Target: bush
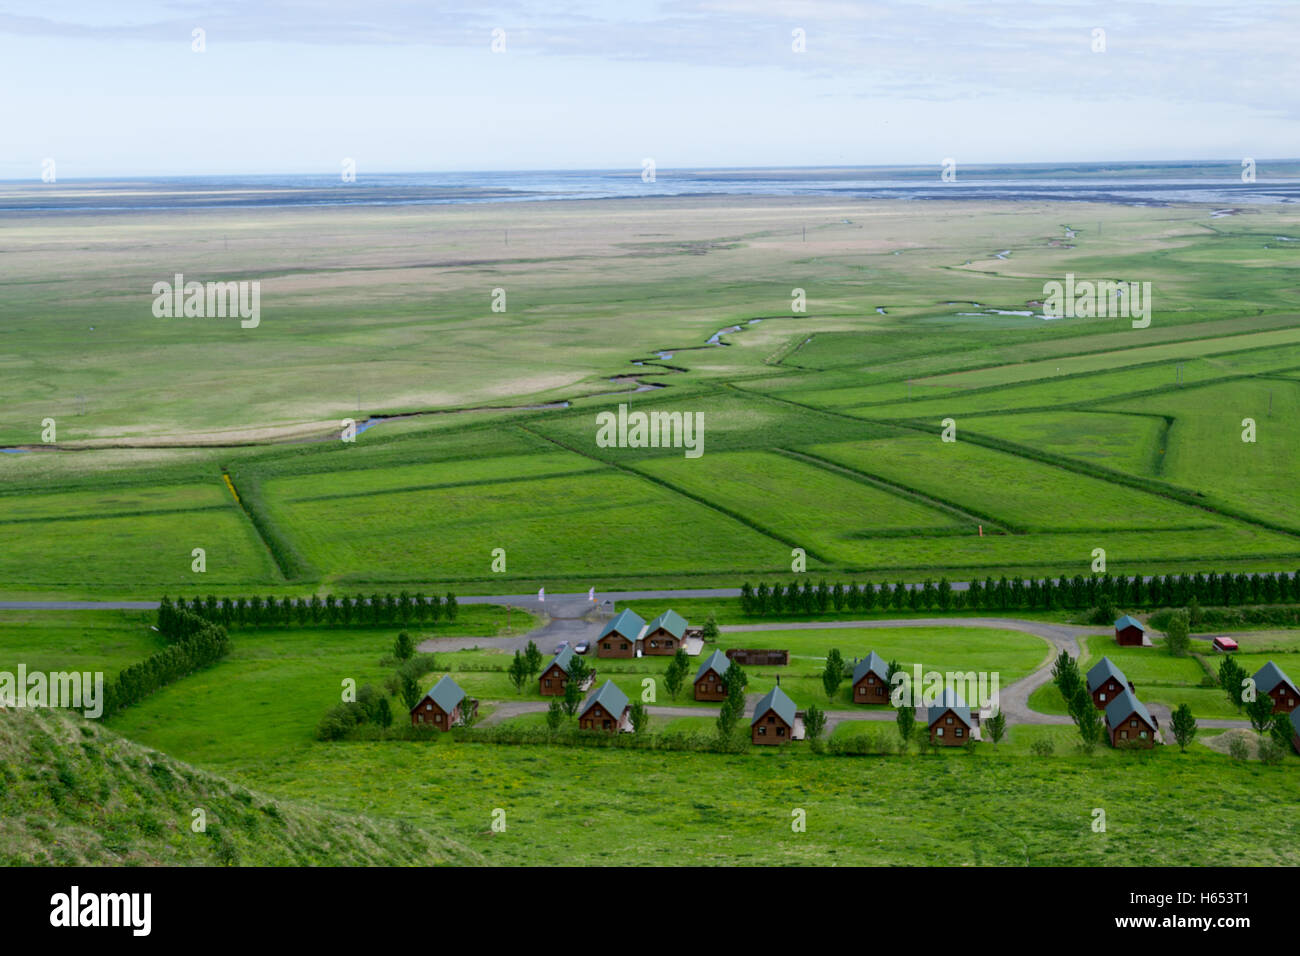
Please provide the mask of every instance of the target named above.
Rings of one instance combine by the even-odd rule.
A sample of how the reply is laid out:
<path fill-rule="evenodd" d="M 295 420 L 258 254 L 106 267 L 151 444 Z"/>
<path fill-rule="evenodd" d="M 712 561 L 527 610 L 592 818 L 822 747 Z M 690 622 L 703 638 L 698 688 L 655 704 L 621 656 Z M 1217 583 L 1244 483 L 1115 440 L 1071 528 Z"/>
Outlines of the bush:
<path fill-rule="evenodd" d="M 1050 756 L 1054 754 L 1055 749 L 1053 741 L 1047 737 L 1035 739 L 1030 746 L 1030 751 L 1039 756 Z"/>
<path fill-rule="evenodd" d="M 1247 760 L 1249 756 L 1247 745 L 1240 735 L 1234 735 L 1229 742 L 1229 747 L 1228 751 L 1229 755 L 1234 761 L 1243 762 Z"/>

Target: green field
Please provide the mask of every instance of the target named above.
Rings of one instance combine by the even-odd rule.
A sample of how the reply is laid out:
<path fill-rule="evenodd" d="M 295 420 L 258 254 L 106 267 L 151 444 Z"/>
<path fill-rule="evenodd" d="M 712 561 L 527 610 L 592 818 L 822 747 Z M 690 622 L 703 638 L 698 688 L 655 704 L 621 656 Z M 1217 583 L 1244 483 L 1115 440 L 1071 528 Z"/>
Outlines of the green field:
<path fill-rule="evenodd" d="M 0 595 L 150 596 L 169 589 L 453 587 L 469 592 L 735 584 L 738 577 L 786 571 L 796 546 L 822 574 L 904 577 L 1071 573 L 1103 546 L 1114 568 L 1132 573 L 1199 569 L 1270 570 L 1300 565 L 1300 518 L 1282 504 L 1300 472 L 1300 450 L 1286 425 L 1300 404 L 1300 323 L 1292 297 L 1300 258 L 1271 237 L 1296 230 L 1293 210 L 1266 206 L 1228 224 L 1201 208 L 1088 207 L 1097 224 L 1063 245 L 1057 206 L 928 203 L 926 218 L 891 204 L 747 198 L 714 203 L 687 201 L 463 207 L 206 213 L 206 227 L 237 235 L 216 252 L 186 216 L 157 211 L 127 225 L 101 216 L 94 246 L 72 260 L 58 297 L 40 281 L 56 244 L 81 220 L 0 222 L 11 272 L 0 328 L 21 333 L 27 315 L 40 315 L 42 328 L 5 367 L 16 389 L 0 413 L 0 440 L 28 450 L 0 456 Z M 139 233 L 169 248 L 169 268 L 262 277 L 268 320 L 257 329 L 155 321 L 134 294 L 157 268 Z M 1149 328 L 1111 319 L 1044 320 L 989 310 L 1034 312 L 1045 281 L 1067 273 L 1140 277 L 1158 294 Z M 594 416 L 623 402 L 635 410 L 702 414 L 704 455 L 687 458 L 680 448 L 599 447 Z M 341 419 L 390 415 L 350 443 L 337 440 Z M 93 335 L 72 301 L 93 291 L 100 305 Z M 482 288 L 509 288 L 508 312 L 488 311 Z M 59 450 L 42 445 L 33 423 L 56 418 Z M 209 555 L 204 578 L 188 570 L 193 547 Z M 807 289 L 807 312 L 788 308 L 793 285 Z M 433 259 L 410 246 L 413 235 L 433 235 Z M 957 443 L 936 440 L 945 418 L 956 420 Z M 1257 442 L 1239 440 L 1244 417 L 1257 420 Z M 497 226 L 509 221 L 512 241 L 504 258 Z M 507 571 L 491 570 L 495 548 L 507 551 Z M 873 229 L 844 228 L 869 209 Z M 93 342 L 87 362 L 66 361 Z"/>
<path fill-rule="evenodd" d="M 808 196 L 295 209 L 260 208 L 1 218 L 0 354 L 0 600 L 386 593 L 524 594 L 726 586 L 797 579 L 796 548 L 814 580 L 849 582 L 1088 574 L 1097 547 L 1112 574 L 1287 571 L 1300 567 L 1300 450 L 1293 425 L 1300 410 L 1300 245 L 1273 242 L 1300 229 L 1296 206 L 1258 204 L 1228 219 L 1203 206 L 854 200 Z M 393 674 L 393 627 L 235 629 L 231 655 L 115 716 L 102 740 L 59 767 L 46 738 L 77 741 L 74 723 L 0 731 L 0 797 L 23 824 L 0 829 L 11 860 L 210 862 L 229 847 L 181 845 L 132 764 L 149 747 L 199 768 L 174 800 L 214 799 L 236 822 L 229 840 L 243 862 L 486 862 L 501 864 L 1059 864 L 1294 864 L 1295 756 L 1274 767 L 1237 762 L 1208 748 L 1079 752 L 1072 726 L 1015 724 L 1004 742 L 934 755 L 831 756 L 804 744 L 734 754 L 428 739 L 317 741 L 314 728 L 350 682 L 378 685 Z M 751 694 L 780 684 L 799 704 L 848 709 L 847 686 L 828 701 L 819 676 L 830 648 L 944 670 L 998 671 L 1004 688 L 1048 661 L 1046 642 L 1015 630 L 949 627 L 804 630 L 724 632 L 719 647 L 788 647 L 790 667 L 751 669 Z M 162 647 L 144 612 L 0 611 L 0 667 L 117 671 Z M 463 604 L 458 621 L 410 630 L 479 644 L 435 657 L 507 731 L 545 726 L 534 685 L 519 694 L 508 679 L 504 608 Z M 1200 719 L 1237 717 L 1197 660 L 1088 639 L 1084 664 L 1110 653 L 1152 704 L 1189 704 Z M 262 325 L 153 318 L 148 289 L 174 275 L 263 282 Z M 1153 321 L 1038 318 L 1045 283 L 1070 274 L 1153 283 Z M 702 417 L 702 451 L 601 443 L 597 413 L 628 409 Z M 658 706 L 672 705 L 660 679 L 667 660 L 591 661 L 635 700 L 653 678 Z M 1300 673 L 1295 634 L 1248 634 L 1240 658 L 1252 670 L 1269 657 Z M 689 689 L 675 703 L 700 716 L 655 713 L 651 732 L 712 734 L 712 709 L 692 704 Z M 896 751 L 892 721 L 848 720 L 835 727 L 834 740 L 868 739 Z M 741 623 L 735 603 L 706 598 L 677 604 L 692 622 Z M 355 818 L 336 861 L 301 829 Z M 238 809 L 242 787 L 257 808 L 282 800 L 294 826 L 281 829 Z M 1045 714 L 1065 709 L 1050 684 L 1030 699 Z M 61 856 L 53 832 L 65 823 L 79 836 Z M 509 637 L 544 622 L 514 610 Z M 790 832 L 791 810 L 808 810 L 808 833 Z M 364 425 L 354 443 L 339 440 L 345 418 Z M 1109 832 L 1091 832 L 1094 808 L 1107 808 Z M 506 810 L 508 831 L 490 836 L 493 809 Z M 509 291 L 508 311 L 491 310 L 496 287 Z M 57 442 L 41 440 L 44 419 L 57 420 Z M 791 310 L 793 288 L 806 290 L 807 311 Z M 1256 421 L 1256 442 L 1242 442 L 1243 418 Z M 666 603 L 633 602 L 648 618 Z M 1022 616 L 1063 622 L 1062 610 Z M 115 797 L 97 812 L 101 784 Z"/>

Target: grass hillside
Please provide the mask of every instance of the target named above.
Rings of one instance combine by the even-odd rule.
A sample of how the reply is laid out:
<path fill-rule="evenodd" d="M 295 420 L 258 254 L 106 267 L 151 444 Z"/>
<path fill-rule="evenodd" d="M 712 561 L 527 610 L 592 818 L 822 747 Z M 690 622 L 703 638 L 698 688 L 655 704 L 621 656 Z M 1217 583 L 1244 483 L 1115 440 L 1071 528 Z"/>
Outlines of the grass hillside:
<path fill-rule="evenodd" d="M 407 823 L 323 811 L 304 804 L 274 800 L 139 745 L 75 714 L 54 710 L 0 709 L 0 865 L 451 865 L 480 863 L 477 853 Z M 206 831 L 197 834 L 190 829 L 196 807 L 206 812 Z"/>

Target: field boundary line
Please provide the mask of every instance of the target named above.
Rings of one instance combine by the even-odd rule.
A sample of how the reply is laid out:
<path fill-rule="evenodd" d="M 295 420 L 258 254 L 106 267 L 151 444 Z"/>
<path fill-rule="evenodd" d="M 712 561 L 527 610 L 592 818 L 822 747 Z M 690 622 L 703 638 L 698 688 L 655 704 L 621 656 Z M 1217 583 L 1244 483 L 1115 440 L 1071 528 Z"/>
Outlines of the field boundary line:
<path fill-rule="evenodd" d="M 737 522 L 766 537 L 791 548 L 797 548 L 802 546 L 725 507 L 677 487 L 664 480 L 631 467 L 603 461 L 553 438 L 538 434 L 544 439 L 558 446 L 590 460 L 598 462 L 621 473 L 627 474 L 654 484 L 715 511 Z M 805 554 L 832 568 L 835 563 L 805 547 Z M 520 429 L 529 430 L 525 425 L 516 425 Z"/>
<path fill-rule="evenodd" d="M 276 527 L 262 509 L 260 488 L 255 478 L 250 478 L 242 492 L 236 488 L 233 477 L 225 466 L 221 466 L 222 478 L 234 497 L 236 508 L 245 516 L 258 539 L 266 549 L 272 560 L 273 565 L 285 583 L 319 576 L 307 561 L 300 556 L 290 541 Z"/>
<path fill-rule="evenodd" d="M 958 505 L 897 484 L 876 475 L 820 457 L 810 452 L 783 448 L 772 448 L 774 452 L 792 457 L 832 473 L 839 473 L 850 479 L 923 505 L 977 524 L 982 523 L 995 530 L 1013 534 L 1027 533 L 1005 524 L 999 519 L 963 509 Z"/>

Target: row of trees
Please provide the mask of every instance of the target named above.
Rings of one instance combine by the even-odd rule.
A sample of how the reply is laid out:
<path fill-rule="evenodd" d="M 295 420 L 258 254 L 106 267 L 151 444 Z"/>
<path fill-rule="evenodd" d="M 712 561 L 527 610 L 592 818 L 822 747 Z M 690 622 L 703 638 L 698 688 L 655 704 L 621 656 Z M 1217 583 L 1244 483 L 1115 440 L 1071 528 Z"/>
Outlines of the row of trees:
<path fill-rule="evenodd" d="M 174 625 L 172 618 L 180 610 L 185 610 L 207 622 L 227 627 L 252 627 L 297 625 L 364 626 L 435 624 L 441 619 L 454 623 L 459 612 L 456 596 L 449 592 L 445 599 L 402 591 L 399 595 L 342 596 L 337 598 L 333 595 L 292 598 L 258 597 L 218 598 L 212 595 L 187 602 L 180 597 L 174 605 L 166 595 L 161 599 L 158 616 L 158 629 L 165 632 Z"/>
<path fill-rule="evenodd" d="M 170 645 L 142 661 L 124 668 L 106 690 L 104 716 L 108 717 L 142 700 L 163 687 L 219 660 L 230 652 L 231 643 L 225 629 L 183 610 L 174 612 L 168 619 L 166 628 L 158 628 Z"/>
<path fill-rule="evenodd" d="M 758 616 L 892 609 L 929 610 L 1039 608 L 1084 608 L 1111 605 L 1171 607 L 1191 604 L 1225 606 L 1251 604 L 1300 603 L 1300 574 L 1269 573 L 1243 574 L 1198 573 L 1150 577 L 1100 575 L 1034 579 L 1015 577 L 972 581 L 966 591 L 955 591 L 946 577 L 908 586 L 904 583 L 828 584 L 824 579 L 815 585 L 807 578 L 786 585 L 744 582 L 740 599 L 742 614 Z"/>

